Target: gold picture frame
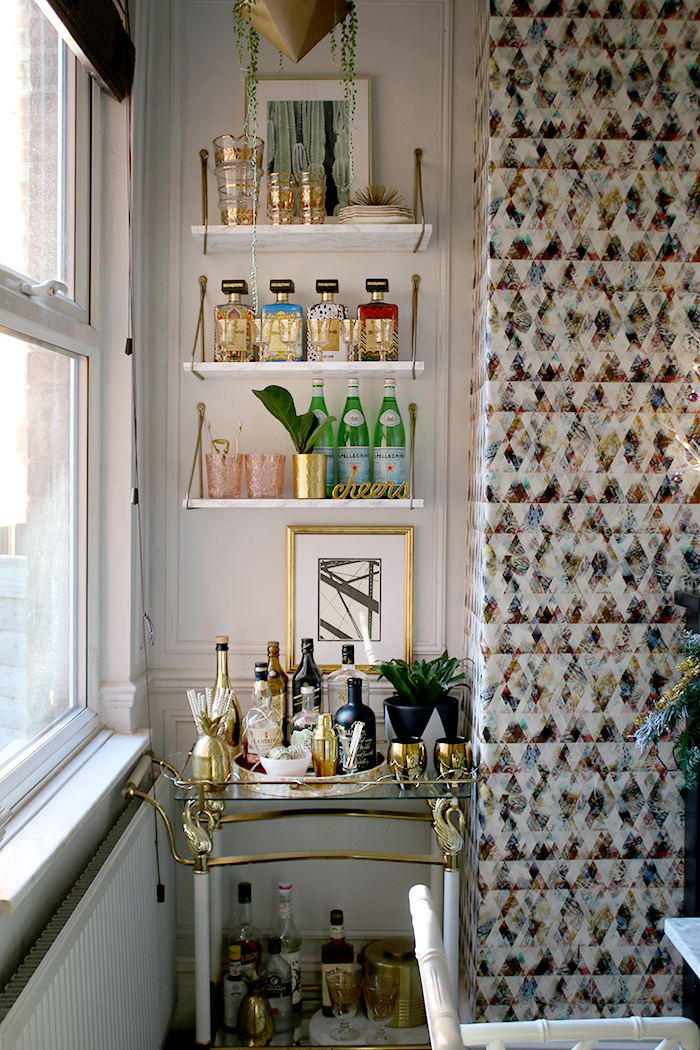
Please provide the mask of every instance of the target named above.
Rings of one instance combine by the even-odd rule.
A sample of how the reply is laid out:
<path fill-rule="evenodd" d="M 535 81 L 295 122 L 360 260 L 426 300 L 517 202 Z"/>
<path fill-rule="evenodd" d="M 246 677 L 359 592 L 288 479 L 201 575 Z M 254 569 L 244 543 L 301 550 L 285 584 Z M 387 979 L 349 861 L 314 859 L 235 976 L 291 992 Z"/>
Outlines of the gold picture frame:
<path fill-rule="evenodd" d="M 380 662 L 394 658 L 413 660 L 413 580 L 414 526 L 287 526 L 287 564 L 286 653 L 287 669 L 293 672 L 301 661 L 301 637 L 313 637 L 315 660 L 322 671 L 329 672 L 341 665 L 337 662 L 343 642 L 356 644 L 357 667 L 369 672 Z M 374 658 L 371 663 L 359 663 L 359 655 L 367 651 L 361 634 L 363 630 L 369 637 L 369 648 Z"/>

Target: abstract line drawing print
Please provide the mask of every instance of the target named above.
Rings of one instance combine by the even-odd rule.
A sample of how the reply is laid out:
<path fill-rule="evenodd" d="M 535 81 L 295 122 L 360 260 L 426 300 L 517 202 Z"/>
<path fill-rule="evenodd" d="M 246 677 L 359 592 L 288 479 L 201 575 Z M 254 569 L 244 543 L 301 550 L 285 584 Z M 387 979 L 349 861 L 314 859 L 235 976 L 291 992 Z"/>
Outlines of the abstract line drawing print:
<path fill-rule="evenodd" d="M 381 559 L 331 559 L 319 558 L 318 563 L 318 641 L 343 640 L 362 641 L 362 621 L 366 617 L 370 641 L 381 641 Z"/>

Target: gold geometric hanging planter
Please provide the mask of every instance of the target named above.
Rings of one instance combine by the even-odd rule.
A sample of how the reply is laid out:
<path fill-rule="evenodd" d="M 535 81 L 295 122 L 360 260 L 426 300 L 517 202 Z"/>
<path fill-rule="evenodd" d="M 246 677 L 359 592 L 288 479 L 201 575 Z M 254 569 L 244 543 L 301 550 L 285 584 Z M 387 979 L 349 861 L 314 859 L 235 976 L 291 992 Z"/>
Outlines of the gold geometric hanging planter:
<path fill-rule="evenodd" d="M 344 19 L 350 9 L 346 0 L 251 0 L 250 4 L 245 2 L 239 5 L 240 13 L 257 31 L 293 62 L 297 63 L 339 23 Z"/>

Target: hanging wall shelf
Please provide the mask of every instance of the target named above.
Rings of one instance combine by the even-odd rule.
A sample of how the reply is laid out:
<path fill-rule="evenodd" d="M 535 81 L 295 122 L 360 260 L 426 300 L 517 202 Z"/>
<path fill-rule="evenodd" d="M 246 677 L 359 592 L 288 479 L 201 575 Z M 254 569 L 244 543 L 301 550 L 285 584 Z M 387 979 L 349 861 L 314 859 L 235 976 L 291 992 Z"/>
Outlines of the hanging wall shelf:
<path fill-rule="evenodd" d="M 184 509 L 234 509 L 238 510 L 259 509 L 307 509 L 311 508 L 333 510 L 340 509 L 351 510 L 355 509 L 360 510 L 378 509 L 387 510 L 406 510 L 421 508 L 425 505 L 423 499 L 309 499 L 251 499 L 247 498 L 235 499 L 202 499 L 189 497 L 189 502 L 186 498 L 181 502 Z"/>
<path fill-rule="evenodd" d="M 258 225 L 256 232 L 256 248 L 262 252 L 296 252 L 375 251 L 380 252 L 413 251 L 421 236 L 422 224 L 351 224 L 326 223 L 315 225 Z M 191 226 L 192 235 L 201 251 L 207 229 L 207 254 L 251 250 L 252 227 L 248 225 Z M 433 225 L 426 225 L 418 251 L 426 251 L 432 235 Z"/>
<path fill-rule="evenodd" d="M 411 378 L 414 374 L 414 367 L 411 361 L 395 361 L 387 362 L 319 361 L 286 362 L 195 362 L 194 370 L 204 378 L 238 378 L 242 376 L 289 377 L 323 376 L 327 378 L 351 376 Z M 424 362 L 418 360 L 415 364 L 415 377 L 422 375 L 425 368 Z M 193 373 L 192 362 L 183 362 L 183 372 Z"/>

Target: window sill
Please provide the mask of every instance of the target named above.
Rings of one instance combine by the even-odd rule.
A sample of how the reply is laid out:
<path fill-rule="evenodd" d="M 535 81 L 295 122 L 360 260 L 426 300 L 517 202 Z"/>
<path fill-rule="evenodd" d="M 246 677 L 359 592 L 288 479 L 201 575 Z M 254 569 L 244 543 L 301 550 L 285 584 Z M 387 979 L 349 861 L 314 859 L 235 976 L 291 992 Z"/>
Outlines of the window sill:
<path fill-rule="evenodd" d="M 103 730 L 58 774 L 65 780 L 58 790 L 53 783 L 37 794 L 16 818 L 12 818 L 5 826 L 6 836 L 0 844 L 0 916 L 11 914 L 32 889 L 66 845 L 86 822 L 105 797 L 124 782 L 140 756 L 149 747 L 149 734 L 145 730 L 128 736 Z"/>

